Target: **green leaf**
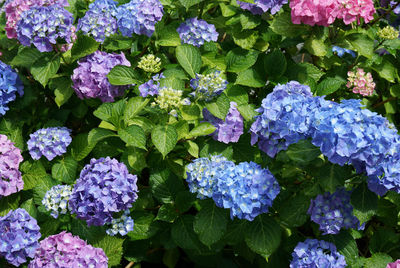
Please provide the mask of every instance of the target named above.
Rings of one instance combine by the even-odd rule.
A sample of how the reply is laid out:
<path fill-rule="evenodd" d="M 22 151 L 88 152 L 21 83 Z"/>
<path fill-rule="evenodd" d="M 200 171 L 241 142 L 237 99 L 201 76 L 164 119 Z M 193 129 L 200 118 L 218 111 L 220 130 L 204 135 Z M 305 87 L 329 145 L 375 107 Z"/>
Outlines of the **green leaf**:
<path fill-rule="evenodd" d="M 173 150 L 178 140 L 178 134 L 174 126 L 170 125 L 166 125 L 168 126 L 158 126 L 154 128 L 151 134 L 152 141 L 156 148 L 160 151 L 164 158 L 169 152 Z"/>
<path fill-rule="evenodd" d="M 7 135 L 8 139 L 9 139 L 16 144 L 14 145 L 23 151 L 25 147 L 25 142 L 22 135 L 22 126 L 21 122 L 18 122 L 18 120 L 11 120 L 3 118 L 0 123 L 0 133 L 6 135 Z"/>
<path fill-rule="evenodd" d="M 311 37 L 307 39 L 304 45 L 304 46 L 310 53 L 311 54 L 320 57 L 326 56 L 328 52 L 328 46 L 325 44 L 324 39 L 318 38 L 314 36 L 311 36 Z"/>
<path fill-rule="evenodd" d="M 36 181 L 36 184 L 34 188 L 33 189 L 33 196 L 35 204 L 40 205 L 47 191 L 51 189 L 54 186 L 58 184 L 58 183 L 49 176 L 45 176 L 47 177 L 43 177 L 40 181 Z"/>
<path fill-rule="evenodd" d="M 318 84 L 316 92 L 316 95 L 321 96 L 323 96 L 331 94 L 335 92 L 347 82 L 342 78 L 338 76 L 334 77 L 336 78 L 329 77 L 323 80 Z"/>
<path fill-rule="evenodd" d="M 230 106 L 230 101 L 228 97 L 223 93 L 216 99 L 218 100 L 211 102 L 207 102 L 206 105 L 207 110 L 212 114 L 217 117 L 224 120 L 229 110 Z"/>
<path fill-rule="evenodd" d="M 301 24 L 294 24 L 292 23 L 290 13 L 284 12 L 274 17 L 274 18 L 270 26 L 270 27 L 274 33 L 288 37 L 295 37 L 301 35 L 305 33 L 310 30 L 308 29 L 311 27 Z"/>
<path fill-rule="evenodd" d="M 314 65 L 306 62 L 304 63 L 300 63 L 293 66 L 293 65 L 289 66 L 286 73 L 288 75 L 288 79 L 291 80 L 295 80 L 300 82 L 301 83 L 308 83 L 306 84 L 310 85 L 310 80 L 313 80 L 314 82 L 318 82 L 319 80 L 324 74 L 321 70 Z"/>
<path fill-rule="evenodd" d="M 86 56 L 95 52 L 98 48 L 99 47 L 99 43 L 94 40 L 93 38 L 86 35 L 80 35 L 76 41 L 75 41 L 73 46 L 71 50 L 71 55 L 73 60 L 76 60 Z"/>
<path fill-rule="evenodd" d="M 131 67 L 122 65 L 117 65 L 111 70 L 107 76 L 109 82 L 113 85 L 125 85 L 140 84 L 143 82 L 142 78 L 138 72 Z"/>
<path fill-rule="evenodd" d="M 310 141 L 306 140 L 302 140 L 298 142 L 298 143 L 290 145 L 286 153 L 290 159 L 296 162 L 301 163 L 307 163 L 317 158 L 321 153 L 319 148 L 313 145 Z"/>
<path fill-rule="evenodd" d="M 201 123 L 189 132 L 189 137 L 193 137 L 204 136 L 211 134 L 214 132 L 215 132 L 216 128 L 215 126 L 208 122 L 203 122 Z"/>
<path fill-rule="evenodd" d="M 400 97 L 400 85 L 396 84 L 394 85 L 392 85 L 390 89 L 390 92 L 393 97 Z"/>
<path fill-rule="evenodd" d="M 204 1 L 205 0 L 179 0 L 180 3 L 187 9 L 191 8 L 190 7 L 200 3 Z"/>
<path fill-rule="evenodd" d="M 23 203 L 22 203 L 20 207 L 24 209 L 28 212 L 28 214 L 34 218 L 37 218 L 37 214 L 38 212 L 36 208 L 34 203 L 33 198 L 27 200 Z"/>
<path fill-rule="evenodd" d="M 392 83 L 395 83 L 395 81 L 398 77 L 398 73 L 397 68 L 389 61 L 390 57 L 389 59 L 390 56 L 384 55 L 384 57 L 381 64 L 377 65 L 373 65 L 372 67 L 380 76 L 381 77 Z"/>
<path fill-rule="evenodd" d="M 318 182 L 322 188 L 323 189 L 332 193 L 335 192 L 338 187 L 343 186 L 346 179 L 347 178 L 351 176 L 351 168 L 339 166 L 339 165 L 329 163 L 329 164 L 322 166 L 320 170 L 318 178 Z"/>
<path fill-rule="evenodd" d="M 225 92 L 228 97 L 230 101 L 236 102 L 237 105 L 247 104 L 249 100 L 249 98 L 246 90 L 242 87 L 237 85 L 234 85 L 230 87 Z"/>
<path fill-rule="evenodd" d="M 354 33 L 346 36 L 346 40 L 351 44 L 353 50 L 357 51 L 360 55 L 364 56 L 369 59 L 372 58 L 373 53 L 374 49 L 374 41 L 367 36 L 369 35 L 362 33 Z"/>
<path fill-rule="evenodd" d="M 285 57 L 283 53 L 279 50 L 275 50 L 272 52 L 267 54 L 264 61 L 264 67 L 267 74 L 269 80 L 272 79 L 276 79 L 280 77 L 285 73 L 287 66 L 287 62 Z"/>
<path fill-rule="evenodd" d="M 194 142 L 190 140 L 187 140 L 185 143 L 185 149 L 186 147 L 188 151 L 190 155 L 191 155 L 196 158 L 198 158 L 199 154 L 199 149 L 198 145 Z"/>
<path fill-rule="evenodd" d="M 179 215 L 175 207 L 171 204 L 163 204 L 158 211 L 158 212 L 157 216 L 155 220 L 158 220 L 167 222 L 171 223 L 175 221 L 175 220 Z"/>
<path fill-rule="evenodd" d="M 67 102 L 74 92 L 74 91 L 71 86 L 72 82 L 70 78 L 68 77 L 58 77 L 50 80 L 49 85 L 49 87 L 53 90 L 54 90 L 56 104 L 60 107 Z"/>
<path fill-rule="evenodd" d="M 361 224 L 369 220 L 376 213 L 378 206 L 378 199 L 376 195 L 368 189 L 367 184 L 363 183 L 356 188 L 353 192 L 351 196 L 351 203 L 353 206 L 353 212 L 355 216 L 359 219 Z"/>
<path fill-rule="evenodd" d="M 168 25 L 158 30 L 157 28 L 158 37 L 156 41 L 156 45 L 163 46 L 173 46 L 175 47 L 180 45 L 181 44 L 181 40 L 177 31 L 176 30 L 176 25 Z"/>
<path fill-rule="evenodd" d="M 105 49 L 113 51 L 127 50 L 131 48 L 132 46 L 133 40 L 131 37 L 127 37 L 116 34 L 105 38 L 103 45 Z"/>
<path fill-rule="evenodd" d="M 400 243 L 400 234 L 397 233 L 393 230 L 386 227 L 378 227 L 378 229 L 374 232 L 372 236 L 369 244 L 369 248 L 372 253 L 383 252 L 390 253 L 399 250 L 400 246 L 399 241 Z"/>
<path fill-rule="evenodd" d="M 180 247 L 184 249 L 190 249 L 194 250 L 199 248 L 199 241 L 196 234 L 193 229 L 194 216 L 190 215 L 183 215 L 176 220 L 172 226 L 171 231 L 171 235 L 174 242 Z"/>
<path fill-rule="evenodd" d="M 254 68 L 253 68 L 240 72 L 235 82 L 235 84 L 240 85 L 251 87 L 259 88 L 265 86 L 266 82 L 266 78 L 261 76 Z"/>
<path fill-rule="evenodd" d="M 77 169 L 78 163 L 76 160 L 69 156 L 65 158 L 61 159 L 56 163 L 52 166 L 52 177 L 58 181 L 63 182 L 67 184 L 71 184 L 74 183 Z"/>
<path fill-rule="evenodd" d="M 168 169 L 162 169 L 164 170 L 154 172 L 150 175 L 150 179 L 149 183 L 150 183 L 151 190 L 155 198 L 157 198 L 160 202 L 165 203 L 173 203 L 176 196 L 179 192 L 185 190 L 182 180 L 172 173 L 172 171 Z"/>
<path fill-rule="evenodd" d="M 269 256 L 279 247 L 281 240 L 281 230 L 279 224 L 274 220 L 270 217 L 264 214 L 261 214 L 254 219 L 250 224 L 247 232 L 245 238 L 246 243 L 250 249 L 259 254 L 265 257 Z"/>
<path fill-rule="evenodd" d="M 115 266 L 120 264 L 123 252 L 123 248 L 122 246 L 124 241 L 125 240 L 120 238 L 111 236 L 104 236 L 104 237 L 100 239 L 93 244 L 93 247 L 99 248 L 103 248 L 104 252 L 108 258 L 108 266 L 110 267 Z"/>
<path fill-rule="evenodd" d="M 131 125 L 124 129 L 120 129 L 118 132 L 119 137 L 128 145 L 126 146 L 132 146 L 144 149 L 146 150 L 146 138 L 144 130 L 140 127 L 136 125 Z"/>
<path fill-rule="evenodd" d="M 149 103 L 150 99 L 145 98 L 138 96 L 140 97 L 134 97 L 129 99 L 128 102 L 125 107 L 124 116 L 124 122 L 128 125 L 130 125 L 130 120 L 136 116 L 140 114 L 140 113 L 144 108 Z"/>
<path fill-rule="evenodd" d="M 13 59 L 10 64 L 13 66 L 17 66 L 29 68 L 32 66 L 35 61 L 39 59 L 42 55 L 42 53 L 35 48 L 25 47 L 26 46 L 21 46 L 21 47 L 17 54 Z"/>
<path fill-rule="evenodd" d="M 133 231 L 129 232 L 128 235 L 131 240 L 141 240 L 150 238 L 155 235 L 158 230 L 154 224 L 153 225 L 154 216 L 153 214 L 146 212 L 137 211 L 131 214 L 132 218 L 134 221 L 134 226 Z"/>
<path fill-rule="evenodd" d="M 71 233 L 78 236 L 82 239 L 87 241 L 88 243 L 93 245 L 93 243 L 94 243 L 100 239 L 105 236 L 105 229 L 102 225 L 102 227 L 98 226 L 88 226 L 86 222 L 87 221 L 76 219 L 72 219 L 71 224 Z"/>
<path fill-rule="evenodd" d="M 347 265 L 350 267 L 353 267 L 359 257 L 357 243 L 348 231 L 344 231 L 342 230 L 339 234 L 326 236 L 328 237 L 327 241 L 332 242 L 336 246 L 339 253 L 343 255 L 345 257 Z"/>
<path fill-rule="evenodd" d="M 259 53 L 258 51 L 252 50 L 247 50 L 240 48 L 236 48 L 230 51 L 229 51 L 226 57 L 226 61 L 227 69 L 228 72 L 232 72 L 239 73 L 249 68 L 255 64 L 257 60 Z"/>
<path fill-rule="evenodd" d="M 298 227 L 302 225 L 306 222 L 309 217 L 307 213 L 308 209 L 310 205 L 310 198 L 303 195 L 296 195 L 295 197 L 291 197 L 285 201 L 279 209 L 280 220 L 284 224 L 289 227 Z"/>
<path fill-rule="evenodd" d="M 46 179 L 51 176 L 47 174 L 45 169 L 40 161 L 26 161 L 21 164 L 20 169 L 22 173 L 22 177 L 24 182 L 24 190 L 28 190 L 32 189 L 41 181 Z"/>
<path fill-rule="evenodd" d="M 54 77 L 54 76 L 57 72 L 60 66 L 60 58 L 58 55 L 46 54 L 48 55 L 44 55 L 35 61 L 31 68 L 31 72 L 34 78 L 45 87 L 47 84 L 50 78 Z"/>
<path fill-rule="evenodd" d="M 18 208 L 19 207 L 20 195 L 16 194 L 12 194 L 12 195 L 2 197 L 0 200 L 0 216 L 5 216 L 10 210 L 14 210 Z"/>
<path fill-rule="evenodd" d="M 195 220 L 193 226 L 195 231 L 198 235 L 201 242 L 206 245 L 209 246 L 215 243 L 220 240 L 226 231 L 228 219 L 227 211 L 221 208 L 217 208 L 213 200 L 208 200 L 204 202 L 202 207 L 199 213 L 195 216 Z"/>
<path fill-rule="evenodd" d="M 186 106 L 182 106 L 181 109 L 182 118 L 187 121 L 196 120 L 200 118 L 200 109 L 198 105 L 184 105 Z"/>
<path fill-rule="evenodd" d="M 181 45 L 176 48 L 176 57 L 179 63 L 186 72 L 193 78 L 195 78 L 196 74 L 200 72 L 200 70 L 202 63 L 201 56 L 200 52 L 198 48 L 190 45 L 184 44 L 185 45 Z"/>
<path fill-rule="evenodd" d="M 374 253 L 370 258 L 366 259 L 364 268 L 386 268 L 388 263 L 392 262 L 393 261 L 392 257 L 384 253 Z"/>
<path fill-rule="evenodd" d="M 255 16 L 249 13 L 243 13 L 239 15 L 240 21 L 243 30 L 249 29 L 253 29 L 258 26 L 261 22 L 261 20 L 259 16 Z"/>
<path fill-rule="evenodd" d="M 223 239 L 230 245 L 235 245 L 241 242 L 245 239 L 245 236 L 249 229 L 250 222 L 245 220 L 234 219 L 233 221 L 228 224 L 226 233 L 225 234 Z"/>

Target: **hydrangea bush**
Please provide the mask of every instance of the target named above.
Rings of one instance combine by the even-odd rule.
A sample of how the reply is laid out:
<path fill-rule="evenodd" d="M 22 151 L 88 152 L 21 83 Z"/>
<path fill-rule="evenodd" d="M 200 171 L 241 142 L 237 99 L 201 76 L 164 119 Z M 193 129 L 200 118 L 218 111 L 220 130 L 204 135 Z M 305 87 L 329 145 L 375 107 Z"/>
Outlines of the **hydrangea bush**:
<path fill-rule="evenodd" d="M 400 75 L 400 2 L 388 0 L 178 0 L 0 0 L 0 254 L 0 267 L 217 267 L 400 267 L 400 135 Z"/>

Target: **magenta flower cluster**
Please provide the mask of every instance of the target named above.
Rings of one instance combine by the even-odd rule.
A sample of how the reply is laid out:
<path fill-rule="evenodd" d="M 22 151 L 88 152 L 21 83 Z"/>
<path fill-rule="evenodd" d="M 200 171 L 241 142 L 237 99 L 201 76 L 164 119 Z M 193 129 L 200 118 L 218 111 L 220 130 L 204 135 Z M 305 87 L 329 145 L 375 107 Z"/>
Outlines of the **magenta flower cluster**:
<path fill-rule="evenodd" d="M 112 86 L 108 80 L 107 76 L 111 69 L 117 65 L 131 66 L 130 62 L 126 58 L 124 54 L 108 53 L 101 51 L 97 51 L 92 54 L 78 61 L 78 67 L 74 69 L 72 77 L 73 84 L 72 86 L 78 97 L 82 99 L 87 98 L 99 98 L 104 102 L 113 102 L 115 97 L 122 96 L 127 88 L 127 86 Z"/>
<path fill-rule="evenodd" d="M 40 242 L 40 246 L 36 251 L 34 258 L 28 266 L 30 268 L 55 267 L 70 268 L 79 267 L 108 268 L 108 259 L 102 248 L 95 248 L 84 241 L 77 236 L 74 236 L 70 233 L 64 231 L 58 234 L 50 236 Z"/>
<path fill-rule="evenodd" d="M 76 213 L 77 218 L 86 220 L 88 225 L 94 225 L 101 226 L 112 221 L 114 213 L 127 210 L 132 207 L 132 203 L 136 201 L 138 189 L 136 184 L 138 176 L 130 174 L 125 164 L 120 163 L 115 159 L 108 158 L 91 159 L 90 163 L 85 166 L 81 172 L 79 178 L 74 186 L 72 194 L 69 201 L 69 207 L 72 213 Z"/>
<path fill-rule="evenodd" d="M 23 189 L 24 185 L 22 178 L 21 172 L 19 170 L 19 165 L 23 160 L 20 149 L 15 147 L 13 143 L 4 135 L 0 135 L 0 198 L 3 196 L 7 196 L 17 192 Z"/>

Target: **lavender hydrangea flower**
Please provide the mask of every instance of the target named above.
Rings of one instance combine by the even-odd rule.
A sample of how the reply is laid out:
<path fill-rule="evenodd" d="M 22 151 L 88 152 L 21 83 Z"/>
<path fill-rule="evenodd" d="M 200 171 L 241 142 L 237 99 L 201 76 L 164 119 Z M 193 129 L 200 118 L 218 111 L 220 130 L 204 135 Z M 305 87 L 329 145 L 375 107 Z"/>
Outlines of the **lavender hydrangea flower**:
<path fill-rule="evenodd" d="M 270 9 L 271 10 L 271 14 L 275 14 L 277 12 L 281 9 L 283 5 L 288 3 L 288 0 L 255 0 L 253 4 L 240 1 L 237 1 L 239 5 L 242 9 L 244 9 L 248 10 L 255 15 L 260 15 L 266 12 Z"/>
<path fill-rule="evenodd" d="M 68 208 L 68 202 L 71 196 L 72 192 L 72 186 L 70 185 L 56 185 L 51 188 L 51 189 L 47 191 L 42 201 L 42 203 L 47 211 L 51 211 L 51 216 L 55 217 L 53 218 L 58 218 L 59 214 L 65 214 L 69 211 Z"/>
<path fill-rule="evenodd" d="M 23 189 L 24 184 L 21 173 L 18 169 L 19 169 L 19 165 L 23 160 L 20 149 L 15 147 L 13 143 L 4 135 L 0 135 L 0 198 L 3 196 L 7 196 L 17 192 Z"/>
<path fill-rule="evenodd" d="M 219 156 L 212 156 L 209 158 L 199 158 L 194 160 L 193 162 L 186 166 L 187 180 L 189 188 L 191 193 L 197 193 L 197 197 L 201 199 L 211 198 L 215 189 L 219 176 L 229 167 L 234 167 L 235 165 L 232 161 L 228 161 L 225 157 Z"/>
<path fill-rule="evenodd" d="M 137 198 L 137 176 L 130 174 L 126 166 L 115 159 L 108 158 L 92 159 L 84 168 L 80 173 L 80 177 L 74 186 L 72 195 L 69 201 L 69 206 L 72 213 L 76 213 L 78 218 L 86 220 L 87 224 L 101 226 L 112 221 L 113 213 L 123 211 L 129 209 Z"/>
<path fill-rule="evenodd" d="M 180 25 L 177 29 L 177 31 L 183 43 L 190 44 L 194 46 L 200 47 L 206 42 L 217 41 L 219 35 L 214 25 L 212 24 L 208 24 L 206 21 L 195 18 L 188 19 Z"/>
<path fill-rule="evenodd" d="M 124 91 L 130 86 L 112 86 L 108 80 L 107 76 L 111 69 L 117 65 L 131 66 L 130 62 L 128 61 L 123 53 L 119 54 L 102 52 L 103 51 L 97 51 L 78 61 L 78 67 L 74 70 L 71 78 L 73 82 L 72 88 L 74 89 L 78 97 L 82 99 L 87 98 L 99 98 L 104 102 L 113 102 L 115 97 L 123 96 Z"/>
<path fill-rule="evenodd" d="M 351 192 L 345 191 L 346 190 L 342 188 L 331 194 L 328 192 L 322 195 L 318 195 L 315 199 L 311 200 L 311 203 L 307 213 L 311 216 L 311 220 L 316 223 L 319 224 L 320 228 L 324 235 L 327 234 L 338 234 L 342 228 L 363 229 L 363 225 L 361 228 L 359 220 L 353 215 L 353 208 L 350 202 L 350 196 Z"/>
<path fill-rule="evenodd" d="M 134 223 L 133 219 L 129 216 L 130 212 L 129 210 L 126 210 L 123 215 L 120 218 L 114 219 L 113 218 L 110 224 L 111 228 L 107 229 L 106 232 L 108 235 L 113 236 L 119 234 L 123 236 L 127 235 L 130 231 L 133 231 Z"/>
<path fill-rule="evenodd" d="M 320 267 L 343 268 L 347 266 L 344 256 L 340 254 L 337 250 L 335 245 L 331 243 L 321 240 L 311 239 L 307 239 L 303 242 L 299 242 L 295 248 L 292 254 L 293 259 L 290 264 L 290 268 Z"/>
<path fill-rule="evenodd" d="M 89 9 L 86 13 L 85 16 L 79 19 L 77 27 L 77 30 L 80 30 L 86 34 L 93 37 L 97 42 L 104 43 L 105 38 L 116 33 L 117 31 L 117 22 L 116 18 L 117 10 L 116 2 L 112 0 L 97 0 L 89 5 Z"/>
<path fill-rule="evenodd" d="M 73 24 L 73 15 L 62 7 L 61 5 L 51 5 L 49 6 L 35 6 L 21 14 L 21 17 L 17 24 L 17 36 L 22 45 L 29 46 L 32 44 L 41 52 L 48 52 L 53 50 L 52 44 L 56 44 L 58 39 L 62 39 L 67 43 L 71 43 L 71 37 Z"/>
<path fill-rule="evenodd" d="M 32 260 L 28 266 L 30 268 L 53 267 L 83 267 L 104 268 L 108 268 L 108 259 L 102 248 L 95 248 L 84 241 L 77 236 L 74 236 L 70 233 L 64 231 L 58 234 L 49 236 L 40 242 L 40 246 L 37 250 L 33 260 Z"/>
<path fill-rule="evenodd" d="M 340 46 L 332 46 L 332 52 L 336 53 L 339 57 L 343 57 L 345 54 L 349 54 L 350 55 L 354 58 L 356 57 L 356 55 L 355 51 L 349 49 L 338 47 Z"/>
<path fill-rule="evenodd" d="M 20 79 L 17 73 L 8 65 L 0 61 L 0 117 L 6 113 L 9 109 L 8 104 L 16 99 L 16 92 L 21 96 L 24 94 L 22 81 Z"/>
<path fill-rule="evenodd" d="M 67 152 L 67 148 L 72 141 L 70 134 L 72 131 L 65 127 L 52 127 L 38 130 L 32 134 L 30 134 L 30 138 L 27 143 L 30 155 L 33 159 L 37 160 L 44 156 L 50 161 L 54 159 L 54 158 Z"/>
<path fill-rule="evenodd" d="M 228 83 L 225 79 L 222 78 L 220 71 L 215 71 L 211 73 L 206 75 L 196 74 L 196 78 L 190 80 L 190 85 L 195 91 L 190 94 L 200 100 L 210 101 L 219 95 L 225 90 Z"/>
<path fill-rule="evenodd" d="M 225 121 L 212 115 L 207 109 L 203 109 L 203 116 L 205 121 L 209 122 L 215 126 L 216 130 L 211 134 L 214 139 L 227 144 L 231 142 L 238 142 L 239 138 L 243 133 L 244 124 L 243 123 L 243 118 L 240 113 L 237 109 L 237 104 L 234 102 L 230 102 L 230 107 L 227 115 L 226 116 Z"/>
<path fill-rule="evenodd" d="M 30 216 L 27 211 L 21 208 L 15 210 L 11 210 L 6 216 L 0 218 L 0 256 L 4 257 L 10 263 L 15 266 L 18 266 L 26 262 L 28 257 L 31 258 L 34 256 L 35 252 L 39 245 L 38 241 L 41 237 L 40 228 L 37 224 L 37 220 Z"/>
<path fill-rule="evenodd" d="M 152 79 L 151 79 L 145 83 L 140 85 L 139 88 L 140 94 L 142 97 L 146 97 L 149 95 L 151 96 L 158 95 L 160 88 L 160 80 L 166 77 L 161 73 L 153 76 Z"/>
<path fill-rule="evenodd" d="M 155 30 L 155 24 L 162 19 L 163 13 L 163 6 L 159 0 L 131 0 L 128 4 L 124 4 L 118 7 L 117 15 L 116 15 L 118 27 L 122 35 L 130 37 L 134 33 L 140 35 L 146 35 L 150 38 Z"/>

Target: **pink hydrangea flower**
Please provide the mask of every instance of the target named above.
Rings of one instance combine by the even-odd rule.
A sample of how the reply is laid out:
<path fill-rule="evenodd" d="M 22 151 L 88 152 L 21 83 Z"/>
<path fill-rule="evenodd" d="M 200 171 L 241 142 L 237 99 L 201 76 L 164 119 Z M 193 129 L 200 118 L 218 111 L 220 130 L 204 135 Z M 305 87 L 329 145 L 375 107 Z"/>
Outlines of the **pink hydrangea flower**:
<path fill-rule="evenodd" d="M 19 169 L 19 165 L 23 160 L 20 149 L 14 146 L 14 144 L 4 135 L 0 135 L 0 197 L 9 195 L 17 192 L 23 189 L 24 183 L 22 179 L 21 172 L 17 169 Z"/>
<path fill-rule="evenodd" d="M 349 88 L 352 88 L 353 93 L 358 94 L 365 96 L 369 96 L 373 94 L 375 87 L 371 73 L 367 73 L 363 70 L 364 69 L 358 68 L 356 72 L 353 72 L 349 71 L 348 74 L 348 82 L 346 86 Z"/>
<path fill-rule="evenodd" d="M 363 18 L 366 23 L 367 23 L 373 19 L 373 15 L 374 15 L 376 11 L 374 7 L 374 4 L 372 0 L 339 0 L 342 6 L 339 13 L 338 14 L 338 18 L 343 19 L 343 20 L 345 24 L 349 24 L 355 21 L 359 24 L 360 22 L 360 18 Z"/>
<path fill-rule="evenodd" d="M 398 259 L 398 260 L 392 263 L 388 263 L 386 267 L 387 268 L 400 268 L 400 259 Z"/>

